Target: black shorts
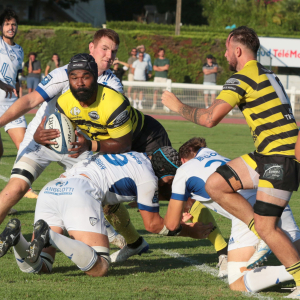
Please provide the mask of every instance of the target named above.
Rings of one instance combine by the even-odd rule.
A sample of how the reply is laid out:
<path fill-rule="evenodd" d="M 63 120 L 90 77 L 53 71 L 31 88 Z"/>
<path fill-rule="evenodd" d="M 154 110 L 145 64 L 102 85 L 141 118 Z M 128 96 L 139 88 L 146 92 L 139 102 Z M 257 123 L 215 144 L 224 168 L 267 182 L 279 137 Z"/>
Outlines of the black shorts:
<path fill-rule="evenodd" d="M 256 152 L 241 156 L 246 163 L 260 175 L 259 180 L 258 187 L 273 188 L 286 191 L 296 191 L 298 190 L 300 175 L 299 173 L 300 169 L 300 165 L 295 159 L 288 157 L 284 156 L 272 155 L 262 155 Z"/>
<path fill-rule="evenodd" d="M 146 115 L 145 114 L 144 125 L 141 131 L 138 135 L 133 141 L 131 151 L 144 152 L 148 154 L 152 154 L 156 150 L 161 147 L 166 146 L 172 146 L 167 133 L 163 126 L 155 119 L 150 116 Z"/>

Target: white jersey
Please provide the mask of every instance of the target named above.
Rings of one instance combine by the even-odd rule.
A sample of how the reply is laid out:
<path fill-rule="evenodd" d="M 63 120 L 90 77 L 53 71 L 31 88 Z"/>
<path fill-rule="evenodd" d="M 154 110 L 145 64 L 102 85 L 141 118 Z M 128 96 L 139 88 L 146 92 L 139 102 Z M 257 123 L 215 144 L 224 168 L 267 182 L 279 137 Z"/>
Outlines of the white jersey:
<path fill-rule="evenodd" d="M 68 171 L 63 174 L 68 178 L 82 174 L 83 174 L 89 177 L 95 186 L 99 187 L 99 195 L 103 190 L 104 196 L 101 200 L 104 206 L 105 204 L 113 205 L 122 202 L 126 202 L 137 201 L 138 207 L 141 210 L 152 212 L 159 212 L 158 193 L 158 180 L 154 173 L 150 160 L 146 154 L 135 152 L 129 152 L 122 154 L 106 154 L 104 155 L 96 154 L 88 159 L 81 161 L 76 164 Z"/>
<path fill-rule="evenodd" d="M 186 201 L 190 197 L 196 200 L 201 201 L 209 201 L 210 198 L 205 189 L 205 184 L 208 178 L 218 167 L 227 163 L 227 162 L 231 160 L 220 155 L 215 151 L 208 148 L 201 148 L 193 159 L 182 165 L 177 171 L 172 186 L 172 194 L 171 198 L 177 200 Z"/>
<path fill-rule="evenodd" d="M 24 143 L 28 144 L 33 138 L 33 136 L 37 128 L 40 124 L 44 116 L 48 116 L 56 111 L 56 103 L 59 96 L 69 90 L 69 82 L 68 78 L 67 69 L 68 65 L 58 68 L 49 73 L 39 84 L 36 90 L 43 98 L 45 101 L 41 106 L 37 112 L 35 116 L 28 126 L 24 139 Z M 105 70 L 103 74 L 99 76 L 97 82 L 108 86 L 122 93 L 123 93 L 123 87 L 121 83 L 117 77 L 109 70 Z"/>
<path fill-rule="evenodd" d="M 22 65 L 24 54 L 22 47 L 20 45 L 16 44 L 12 46 L 8 45 L 3 39 L 4 38 L 0 37 L 0 80 L 5 83 L 15 88 L 16 84 L 18 73 L 22 71 Z M 4 90 L 0 89 L 0 105 L 10 105 L 17 100 L 17 97 L 13 94 L 11 98 L 5 96 L 6 94 Z"/>

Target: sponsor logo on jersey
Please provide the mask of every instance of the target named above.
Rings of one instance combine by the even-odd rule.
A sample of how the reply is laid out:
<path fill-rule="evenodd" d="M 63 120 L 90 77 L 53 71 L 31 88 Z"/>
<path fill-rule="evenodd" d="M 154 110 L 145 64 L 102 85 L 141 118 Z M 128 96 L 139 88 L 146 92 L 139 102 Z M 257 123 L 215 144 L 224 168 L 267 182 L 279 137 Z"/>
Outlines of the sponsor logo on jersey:
<path fill-rule="evenodd" d="M 61 187 L 66 186 L 68 183 L 68 181 L 64 182 L 58 182 L 54 185 Z"/>
<path fill-rule="evenodd" d="M 93 226 L 97 224 L 96 223 L 98 222 L 98 219 L 93 217 L 89 217 L 90 224 Z"/>
<path fill-rule="evenodd" d="M 80 114 L 81 110 L 77 107 L 73 107 L 70 111 L 70 113 L 74 116 L 76 116 Z"/>
<path fill-rule="evenodd" d="M 44 194 L 50 194 L 58 196 L 68 195 L 72 195 L 73 194 L 74 188 L 70 187 L 50 187 L 52 186 L 48 187 L 44 190 Z"/>
<path fill-rule="evenodd" d="M 42 85 L 44 86 L 48 84 L 52 79 L 53 78 L 49 73 L 41 82 Z"/>
<path fill-rule="evenodd" d="M 89 117 L 94 120 L 98 120 L 100 118 L 97 112 L 96 111 L 92 111 L 88 113 Z"/>
<path fill-rule="evenodd" d="M 130 116 L 129 117 L 129 112 L 126 110 L 125 110 L 116 117 L 113 122 L 113 128 L 118 127 L 122 125 L 128 121 Z"/>
<path fill-rule="evenodd" d="M 284 172 L 283 165 L 273 164 L 264 164 L 264 173 L 262 177 L 262 178 L 267 179 L 278 180 L 282 180 L 283 178 Z"/>
<path fill-rule="evenodd" d="M 225 83 L 225 85 L 240 85 L 240 81 L 238 79 L 234 78 L 229 78 Z"/>

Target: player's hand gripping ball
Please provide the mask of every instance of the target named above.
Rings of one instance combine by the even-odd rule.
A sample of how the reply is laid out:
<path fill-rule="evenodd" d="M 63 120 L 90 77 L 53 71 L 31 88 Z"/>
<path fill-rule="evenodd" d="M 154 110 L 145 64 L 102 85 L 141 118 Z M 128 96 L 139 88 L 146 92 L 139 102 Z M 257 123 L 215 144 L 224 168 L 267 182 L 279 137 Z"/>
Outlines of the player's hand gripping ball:
<path fill-rule="evenodd" d="M 45 129 L 58 129 L 60 133 L 60 136 L 52 140 L 58 143 L 53 145 L 48 145 L 52 150 L 60 154 L 67 154 L 71 153 L 67 150 L 73 148 L 73 146 L 69 143 L 75 142 L 76 140 L 75 131 L 73 127 L 72 122 L 64 115 L 57 112 L 52 114 L 48 117 L 48 118 L 45 124 Z"/>

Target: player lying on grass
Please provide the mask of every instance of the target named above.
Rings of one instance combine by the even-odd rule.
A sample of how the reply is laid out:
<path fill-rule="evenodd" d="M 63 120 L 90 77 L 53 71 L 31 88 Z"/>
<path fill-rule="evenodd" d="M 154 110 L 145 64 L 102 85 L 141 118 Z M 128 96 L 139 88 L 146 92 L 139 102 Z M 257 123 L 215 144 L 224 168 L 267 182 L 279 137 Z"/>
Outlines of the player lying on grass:
<path fill-rule="evenodd" d="M 232 226 L 228 249 L 228 277 L 230 288 L 234 290 L 256 292 L 284 281 L 293 280 L 293 277 L 286 271 L 284 266 L 270 266 L 257 268 L 252 271 L 247 271 L 246 265 L 249 258 L 253 255 L 258 239 L 252 231 L 241 221 L 230 214 L 211 199 L 205 190 L 205 184 L 208 177 L 214 172 L 216 168 L 226 163 L 230 160 L 220 155 L 207 147 L 205 139 L 201 138 L 193 138 L 181 146 L 179 150 L 180 159 L 183 164 L 177 171 L 172 186 L 172 195 L 165 218 L 165 223 L 168 228 L 174 230 L 179 226 L 181 219 L 182 209 L 190 196 L 195 201 L 188 213 L 184 215 L 185 219 L 192 218 L 193 222 L 197 222 L 201 213 L 205 213 L 201 208 L 201 203 L 218 213 L 232 220 Z M 300 231 L 294 220 L 292 213 L 288 205 L 284 211 L 280 220 L 279 226 L 289 237 L 299 251 L 300 249 Z M 240 190 L 239 193 L 253 206 L 256 200 L 256 190 Z"/>
<path fill-rule="evenodd" d="M 92 276 L 102 276 L 107 272 L 109 259 L 108 254 L 108 242 L 105 229 L 102 208 L 102 204 L 116 204 L 136 200 L 147 231 L 168 236 L 187 236 L 199 239 L 207 237 L 213 228 L 212 224 L 203 225 L 199 223 L 183 224 L 173 231 L 167 229 L 164 225 L 164 220 L 159 214 L 159 206 L 158 199 L 161 191 L 164 193 L 170 189 L 172 180 L 180 162 L 177 151 L 170 147 L 162 147 L 154 153 L 150 160 L 146 154 L 131 152 L 123 154 L 96 154 L 89 159 L 80 162 L 63 174 L 63 177 L 50 182 L 41 191 L 38 198 L 35 213 L 34 238 L 30 244 L 24 239 L 21 233 L 20 222 L 15 220 L 10 221 L 0 236 L 0 257 L 4 255 L 11 246 L 13 246 L 17 264 L 22 271 L 28 273 L 51 272 L 56 250 L 59 249 L 66 255 L 82 270 Z M 112 255 L 112 261 L 119 262 L 118 258 L 126 253 L 127 245 L 124 248 Z M 65 228 L 72 239 L 62 235 Z"/>

